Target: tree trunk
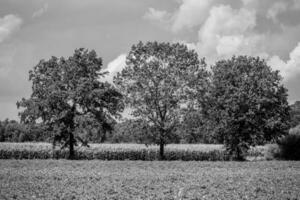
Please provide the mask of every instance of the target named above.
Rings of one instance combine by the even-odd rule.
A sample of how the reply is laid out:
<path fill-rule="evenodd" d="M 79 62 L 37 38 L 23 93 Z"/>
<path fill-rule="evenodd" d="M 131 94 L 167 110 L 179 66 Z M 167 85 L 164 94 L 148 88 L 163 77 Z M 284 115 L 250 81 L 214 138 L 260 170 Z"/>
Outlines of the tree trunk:
<path fill-rule="evenodd" d="M 75 158 L 74 143 L 75 139 L 74 141 L 74 136 L 72 132 L 70 132 L 69 135 L 69 154 L 68 159 L 72 159 L 71 160 Z"/>
<path fill-rule="evenodd" d="M 160 158 L 159 159 L 161 160 L 165 160 L 164 149 L 165 145 L 164 136 L 164 130 L 160 130 L 160 145 L 159 143 L 160 147 Z"/>
<path fill-rule="evenodd" d="M 238 146 L 237 149 L 236 154 L 236 158 L 234 158 L 238 161 L 245 161 L 245 159 L 243 153 L 243 149 L 242 151 L 241 147 Z"/>
<path fill-rule="evenodd" d="M 165 160 L 164 152 L 164 148 L 165 144 L 161 142 L 160 145 L 160 160 Z"/>
<path fill-rule="evenodd" d="M 104 143 L 106 140 L 106 131 L 103 131 L 103 135 L 100 136 L 100 143 Z"/>

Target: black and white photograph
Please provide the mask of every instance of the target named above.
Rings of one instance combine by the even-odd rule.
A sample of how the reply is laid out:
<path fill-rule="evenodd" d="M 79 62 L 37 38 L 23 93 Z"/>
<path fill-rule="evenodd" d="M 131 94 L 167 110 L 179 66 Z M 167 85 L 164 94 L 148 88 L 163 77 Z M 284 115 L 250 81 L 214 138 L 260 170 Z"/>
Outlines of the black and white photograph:
<path fill-rule="evenodd" d="M 0 200 L 300 200 L 300 0 L 0 0 Z"/>

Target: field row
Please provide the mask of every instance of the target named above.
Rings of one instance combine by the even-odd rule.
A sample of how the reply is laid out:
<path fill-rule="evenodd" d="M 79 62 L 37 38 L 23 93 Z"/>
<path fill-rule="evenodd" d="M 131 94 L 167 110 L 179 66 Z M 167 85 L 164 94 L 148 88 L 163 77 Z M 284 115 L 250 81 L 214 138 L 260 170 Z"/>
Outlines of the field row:
<path fill-rule="evenodd" d="M 91 144 L 90 147 L 76 147 L 76 159 L 89 160 L 95 159 L 104 160 L 159 160 L 159 150 L 158 146 L 147 146 L 140 144 Z M 229 160 L 229 157 L 226 153 L 222 145 L 200 144 L 171 144 L 166 146 L 165 153 L 165 160 L 183 160 L 187 161 L 191 160 L 200 161 L 222 161 Z M 53 149 L 50 143 L 0 143 L 0 159 L 54 159 L 67 158 L 68 154 L 68 150 L 62 150 L 58 148 Z M 255 148 L 251 148 L 248 156 L 255 157 L 260 157 L 264 156 L 265 147 L 257 147 Z"/>

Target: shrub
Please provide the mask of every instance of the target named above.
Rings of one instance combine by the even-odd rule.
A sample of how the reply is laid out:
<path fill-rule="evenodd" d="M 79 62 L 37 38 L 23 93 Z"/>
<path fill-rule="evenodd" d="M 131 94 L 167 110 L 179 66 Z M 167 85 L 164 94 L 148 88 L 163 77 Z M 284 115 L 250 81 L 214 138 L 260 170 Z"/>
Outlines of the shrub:
<path fill-rule="evenodd" d="M 75 159 L 84 160 L 98 159 L 103 160 L 159 160 L 160 156 L 158 147 L 156 146 L 146 147 L 142 145 L 135 144 L 121 145 L 123 144 L 99 145 L 96 144 L 89 148 L 85 147 L 80 147 L 76 148 Z M 51 144 L 43 143 L 3 143 L 0 147 L 0 159 L 64 159 L 68 157 L 68 150 L 52 149 Z M 182 145 L 175 145 L 175 146 L 166 148 L 165 157 L 166 160 L 181 160 L 190 161 L 188 160 L 200 161 L 204 160 L 209 161 L 222 161 L 229 160 L 229 157 L 223 148 L 216 146 L 207 145 L 202 148 L 197 148 L 197 145 L 190 147 Z"/>
<path fill-rule="evenodd" d="M 293 131 L 292 133 L 282 138 L 278 141 L 278 143 L 280 150 L 280 156 L 282 159 L 289 160 L 300 160 L 300 136 L 299 132 L 294 133 Z"/>
<path fill-rule="evenodd" d="M 265 155 L 264 155 L 266 160 L 270 160 L 279 159 L 280 157 L 280 149 L 278 145 L 279 144 L 268 144 L 266 148 Z"/>
<path fill-rule="evenodd" d="M 295 127 L 290 129 L 289 132 L 289 134 L 300 135 L 300 125 L 299 125 Z"/>

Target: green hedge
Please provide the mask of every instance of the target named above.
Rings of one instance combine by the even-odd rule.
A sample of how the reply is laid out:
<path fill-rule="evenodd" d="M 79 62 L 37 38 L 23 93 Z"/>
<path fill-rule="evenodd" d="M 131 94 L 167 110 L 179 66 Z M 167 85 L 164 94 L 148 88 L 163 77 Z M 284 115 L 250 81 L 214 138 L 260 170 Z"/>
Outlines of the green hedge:
<path fill-rule="evenodd" d="M 105 147 L 103 148 L 77 148 L 75 154 L 75 159 L 82 160 L 90 160 L 94 159 L 105 160 L 145 160 L 149 161 L 154 160 L 159 160 L 159 153 L 158 148 L 154 147 L 146 148 L 142 148 L 138 145 L 137 148 L 128 145 L 128 147 L 121 144 L 119 148 L 116 144 L 110 148 Z M 53 150 L 50 145 L 40 144 L 26 144 L 22 145 L 16 144 L 9 144 L 7 143 L 3 145 L 0 144 L 0 159 L 66 159 L 68 156 L 68 149 L 62 150 L 57 149 Z M 209 145 L 207 149 L 187 148 L 166 148 L 165 153 L 165 158 L 166 160 L 203 161 L 222 161 L 229 160 L 229 157 L 221 147 L 213 148 Z"/>
<path fill-rule="evenodd" d="M 141 144 L 90 144 L 91 148 L 83 147 L 76 147 L 75 156 L 77 160 L 90 160 L 94 159 L 105 160 L 144 160 L 148 161 L 155 160 L 159 160 L 159 150 L 158 146 L 152 145 L 147 147 Z M 222 145 L 202 144 L 168 144 L 165 149 L 165 159 L 170 161 L 174 160 L 195 161 L 225 161 L 230 159 Z M 53 151 L 51 143 L 0 143 L 0 159 L 66 159 L 68 156 L 68 149 L 62 150 L 57 148 Z M 249 148 L 247 157 L 254 158 L 263 158 L 267 150 L 266 146 L 258 146 Z"/>
<path fill-rule="evenodd" d="M 300 160 L 300 132 L 299 132 L 296 134 L 294 133 L 287 135 L 279 140 L 278 143 L 279 148 L 280 152 L 280 158 L 286 160 Z"/>
<path fill-rule="evenodd" d="M 122 151 L 118 150 L 88 151 L 90 150 L 82 151 L 76 151 L 75 158 L 79 160 L 93 160 L 91 159 L 108 160 L 159 160 L 159 152 L 153 149 L 147 150 L 133 150 L 135 149 L 129 150 L 127 149 Z M 192 161 L 190 160 L 199 161 L 222 161 L 229 160 L 229 158 L 224 151 L 219 150 L 215 150 L 207 152 L 196 151 L 188 150 L 169 150 L 165 152 L 165 160 L 177 160 Z M 68 154 L 68 150 L 44 150 L 36 151 L 24 149 L 25 150 L 16 149 L 12 149 L 8 150 L 0 149 L 0 159 L 63 159 L 67 158 Z"/>

